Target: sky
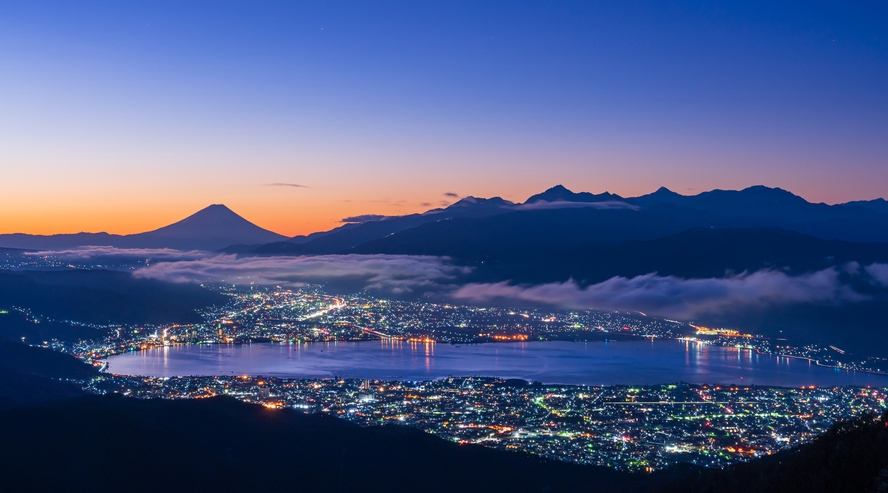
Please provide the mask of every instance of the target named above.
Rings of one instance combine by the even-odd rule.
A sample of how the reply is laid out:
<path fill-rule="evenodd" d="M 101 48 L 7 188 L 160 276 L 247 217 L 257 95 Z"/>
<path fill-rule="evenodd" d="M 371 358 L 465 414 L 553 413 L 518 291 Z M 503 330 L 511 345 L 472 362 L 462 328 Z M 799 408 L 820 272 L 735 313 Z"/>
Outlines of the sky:
<path fill-rule="evenodd" d="M 640 195 L 664 186 L 683 194 L 763 184 L 788 189 L 812 201 L 831 203 L 888 196 L 888 6 L 883 2 L 641 2 L 497 1 L 473 2 L 205 1 L 47 2 L 38 0 L 0 4 L 0 233 L 141 232 L 172 223 L 212 203 L 223 203 L 260 226 L 291 236 L 336 227 L 341 218 L 364 214 L 403 214 L 440 206 L 463 196 L 500 196 L 517 202 L 560 182 L 572 190 Z"/>

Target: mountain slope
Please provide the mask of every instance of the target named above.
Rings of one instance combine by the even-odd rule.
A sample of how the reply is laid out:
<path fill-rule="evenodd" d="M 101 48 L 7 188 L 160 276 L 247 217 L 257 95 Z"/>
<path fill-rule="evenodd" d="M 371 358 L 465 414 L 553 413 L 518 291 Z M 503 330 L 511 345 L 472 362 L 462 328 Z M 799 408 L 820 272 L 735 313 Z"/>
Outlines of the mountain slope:
<path fill-rule="evenodd" d="M 528 283 L 560 282 L 573 279 L 583 284 L 597 283 L 616 276 L 631 277 L 652 273 L 683 278 L 719 278 L 727 275 L 770 269 L 797 275 L 855 262 L 865 265 L 875 262 L 888 262 L 888 243 L 862 243 L 825 240 L 793 232 L 772 228 L 704 228 L 685 231 L 675 235 L 643 241 L 633 240 L 616 245 L 599 244 L 575 246 L 545 245 L 446 253 L 465 262 L 485 262 L 476 266 L 477 274 L 483 278 Z"/>
<path fill-rule="evenodd" d="M 358 224 L 348 224 L 330 231 L 252 248 L 239 246 L 231 250 L 234 254 L 283 255 L 349 253 L 368 253 L 381 250 L 402 253 L 445 254 L 458 248 L 471 249 L 476 245 L 565 244 L 618 243 L 632 239 L 643 240 L 675 234 L 688 229 L 701 227 L 780 228 L 826 239 L 868 242 L 888 242 L 888 214 L 879 214 L 880 202 L 873 201 L 855 206 L 815 204 L 782 189 L 757 186 L 738 191 L 716 190 L 691 196 L 684 196 L 663 188 L 644 196 L 628 198 L 606 192 L 599 194 L 584 192 L 575 193 L 560 184 L 515 205 L 497 197 L 490 199 L 466 198 L 447 208 L 412 215 L 387 217 Z M 628 204 L 623 208 L 604 205 Z"/>
<path fill-rule="evenodd" d="M 0 469 L 6 491 L 92 491 L 100 477 L 103 484 L 125 484 L 127 491 L 193 491 L 240 492 L 248 491 L 353 492 L 551 492 L 636 491 L 651 476 L 634 476 L 599 467 L 574 465 L 517 453 L 497 451 L 474 445 L 462 446 L 411 428 L 391 426 L 364 428 L 329 416 L 301 414 L 291 410 L 270 410 L 224 398 L 185 400 L 139 400 L 108 396 L 83 398 L 0 413 L 0 433 L 5 443 L 0 449 Z M 146 468 L 158 470 L 149 481 L 132 480 L 145 474 Z"/>
<path fill-rule="evenodd" d="M 657 490 L 663 493 L 744 493 L 748 492 L 779 493 L 880 493 L 888 490 L 888 413 L 879 419 L 864 417 L 835 425 L 826 433 L 809 444 L 771 456 L 736 465 L 723 470 L 698 470 Z"/>
<path fill-rule="evenodd" d="M 762 219 L 777 219 L 795 222 L 806 222 L 837 218 L 873 217 L 869 211 L 854 210 L 840 205 L 831 206 L 823 203 L 812 203 L 788 191 L 778 188 L 772 188 L 759 185 L 740 190 L 712 190 L 692 196 L 683 196 L 662 188 L 651 194 L 625 200 L 636 205 L 647 206 L 665 203 L 701 210 L 706 210 L 713 214 L 730 217 L 744 217 Z"/>
<path fill-rule="evenodd" d="M 32 374 L 45 378 L 58 379 L 88 379 L 99 375 L 98 370 L 70 355 L 39 347 L 29 346 L 25 344 L 10 342 L 0 342 L 0 367 L 13 368 L 21 372 Z"/>
<path fill-rule="evenodd" d="M 286 241 L 272 243 L 255 247 L 248 247 L 238 245 L 222 250 L 228 252 L 261 255 L 282 255 L 325 254 L 342 252 L 367 242 L 430 223 L 459 218 L 474 218 L 490 216 L 512 212 L 516 205 L 499 197 L 487 199 L 467 197 L 445 208 L 431 210 L 421 214 L 412 214 L 401 216 L 387 216 L 363 221 L 359 223 L 350 223 L 329 231 L 316 233 L 306 236 L 299 236 Z"/>
<path fill-rule="evenodd" d="M 739 191 L 727 190 L 715 190 L 692 196 L 683 196 L 662 188 L 653 194 L 627 199 L 626 202 L 643 207 L 649 207 L 667 204 L 687 210 L 704 211 L 709 214 L 736 221 L 736 225 L 752 227 L 766 226 L 777 227 L 827 239 L 838 239 L 850 241 L 873 241 L 888 242 L 888 215 L 877 212 L 878 204 L 874 201 L 872 207 L 855 207 L 844 204 L 832 205 L 812 203 L 783 189 L 760 186 L 754 186 Z"/>
<path fill-rule="evenodd" d="M 211 205 L 176 223 L 148 232 L 129 235 L 113 235 L 105 233 L 83 233 L 45 236 L 41 235 L 13 234 L 0 235 L 0 246 L 5 247 L 44 250 L 71 248 L 88 245 L 112 246 L 122 248 L 169 248 L 185 250 L 216 250 L 234 244 L 261 244 L 285 240 L 286 237 L 256 226 L 223 205 Z"/>
<path fill-rule="evenodd" d="M 36 250 L 53 250 L 73 248 L 86 245 L 105 245 L 118 246 L 126 236 L 103 233 L 81 233 L 72 234 L 44 235 L 33 235 L 21 233 L 0 234 L 0 246 L 8 248 Z"/>
<path fill-rule="evenodd" d="M 842 205 L 850 207 L 860 207 L 872 210 L 881 214 L 888 214 L 888 201 L 882 198 L 872 200 L 864 201 L 856 201 L 848 202 Z"/>
<path fill-rule="evenodd" d="M 587 192 L 574 193 L 562 185 L 557 185 L 539 194 L 534 195 L 528 198 L 524 204 L 533 204 L 541 201 L 550 202 L 595 202 L 620 201 L 624 199 L 618 195 L 607 192 L 600 194 L 594 194 Z"/>
<path fill-rule="evenodd" d="M 462 256 L 465 250 L 489 252 L 501 248 L 517 248 L 529 245 L 559 245 L 618 244 L 632 239 L 645 240 L 676 234 L 689 229 L 708 226 L 715 220 L 702 213 L 691 211 L 678 218 L 664 207 L 653 207 L 640 210 L 589 208 L 527 210 L 480 218 L 461 218 L 426 224 L 366 243 L 349 251 L 355 253 L 382 253 Z"/>
<path fill-rule="evenodd" d="M 0 309 L 15 306 L 28 308 L 40 315 L 56 319 L 98 324 L 115 323 L 129 323 L 136 324 L 177 322 L 184 323 L 198 322 L 202 319 L 195 310 L 211 305 L 220 305 L 228 301 L 226 297 L 196 285 L 171 283 L 137 278 L 126 272 L 95 270 L 35 271 L 0 271 Z M 59 339 L 71 340 L 63 334 L 54 334 Z"/>
<path fill-rule="evenodd" d="M 81 387 L 75 383 L 68 382 L 69 379 L 86 380 L 97 376 L 99 372 L 93 367 L 69 355 L 56 352 L 48 349 L 11 342 L 0 342 L 0 409 L 28 405 L 50 400 L 63 399 L 84 395 Z"/>
<path fill-rule="evenodd" d="M 214 250 L 237 243 L 258 244 L 284 240 L 284 236 L 258 227 L 235 213 L 224 205 L 214 204 L 176 223 L 149 232 L 126 236 L 120 245 L 136 248 L 166 248 L 206 250 Z"/>

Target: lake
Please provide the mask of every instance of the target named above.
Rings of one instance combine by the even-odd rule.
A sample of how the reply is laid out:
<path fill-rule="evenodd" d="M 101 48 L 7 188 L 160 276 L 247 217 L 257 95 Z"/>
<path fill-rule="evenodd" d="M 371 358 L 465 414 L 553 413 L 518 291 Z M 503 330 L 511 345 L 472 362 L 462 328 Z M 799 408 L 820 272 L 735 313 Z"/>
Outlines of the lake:
<path fill-rule="evenodd" d="M 455 376 L 489 376 L 555 383 L 597 385 L 670 383 L 675 382 L 788 386 L 815 385 L 819 386 L 856 385 L 888 386 L 888 377 L 884 376 L 819 367 L 804 360 L 757 354 L 751 351 L 704 345 L 672 340 L 650 341 L 588 342 L 533 342 L 460 345 L 376 341 L 298 344 L 190 345 L 173 346 L 122 354 L 108 358 L 110 373 L 151 376 L 261 375 L 282 377 L 321 378 L 334 377 L 393 380 L 427 380 Z"/>

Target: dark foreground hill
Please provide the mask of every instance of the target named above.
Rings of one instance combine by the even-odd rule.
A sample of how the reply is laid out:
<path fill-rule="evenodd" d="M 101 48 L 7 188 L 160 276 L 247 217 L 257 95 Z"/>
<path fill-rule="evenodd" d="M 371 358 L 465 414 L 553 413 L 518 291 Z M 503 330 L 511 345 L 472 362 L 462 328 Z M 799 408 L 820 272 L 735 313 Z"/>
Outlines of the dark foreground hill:
<path fill-rule="evenodd" d="M 23 406 L 40 402 L 74 397 L 84 395 L 80 385 L 68 380 L 86 380 L 98 375 L 98 371 L 93 367 L 78 360 L 72 356 L 47 349 L 10 342 L 0 342 L 0 409 Z"/>
<path fill-rule="evenodd" d="M 78 322 L 102 324 L 109 323 L 129 323 L 136 324 L 159 323 L 187 323 L 200 321 L 200 315 L 194 310 L 213 305 L 220 305 L 226 302 L 225 297 L 196 285 L 170 283 L 133 277 L 130 273 L 101 270 L 34 271 L 0 271 L 0 309 L 7 309 L 12 306 L 27 308 L 40 315 L 58 320 L 73 320 Z"/>
<path fill-rule="evenodd" d="M 61 379 L 89 379 L 99 375 L 98 370 L 70 355 L 39 347 L 30 346 L 25 344 L 9 342 L 0 342 L 0 367 L 13 368 L 24 373 L 32 374 L 46 378 Z"/>
<path fill-rule="evenodd" d="M 866 418 L 840 423 L 810 444 L 769 457 L 733 466 L 724 470 L 713 471 L 699 470 L 663 488 L 661 493 L 744 493 L 748 492 L 779 493 L 872 493 L 888 491 L 888 412 L 880 419 Z"/>
<path fill-rule="evenodd" d="M 5 491 L 93 491 L 99 483 L 107 490 L 245 492 L 279 491 L 312 492 L 622 492 L 659 491 L 663 493 L 755 492 L 881 492 L 888 486 L 888 431 L 883 420 L 865 419 L 839 424 L 809 445 L 723 470 L 705 470 L 689 467 L 651 474 L 627 474 L 600 467 L 575 465 L 522 454 L 455 444 L 411 428 L 393 425 L 365 428 L 325 415 L 306 415 L 290 410 L 271 410 L 225 398 L 190 400 L 137 400 L 115 396 L 90 396 L 0 412 L 0 473 Z"/>
<path fill-rule="evenodd" d="M 462 446 L 410 428 L 395 426 L 363 428 L 330 416 L 301 414 L 291 410 L 271 410 L 225 398 L 170 401 L 94 396 L 0 412 L 0 473 L 5 491 L 94 491 L 99 484 L 104 489 L 132 491 L 202 491 L 225 492 L 289 491 L 302 492 L 576 492 L 643 491 L 666 476 L 636 476 L 599 467 L 573 465 L 517 453 L 497 451 L 477 446 Z"/>
<path fill-rule="evenodd" d="M 5 308 L 0 308 L 0 340 L 21 342 L 37 344 L 55 339 L 63 341 L 74 341 L 82 339 L 89 339 L 100 338 L 106 335 L 104 330 L 93 326 L 64 322 L 53 321 L 31 317 L 23 313 Z"/>

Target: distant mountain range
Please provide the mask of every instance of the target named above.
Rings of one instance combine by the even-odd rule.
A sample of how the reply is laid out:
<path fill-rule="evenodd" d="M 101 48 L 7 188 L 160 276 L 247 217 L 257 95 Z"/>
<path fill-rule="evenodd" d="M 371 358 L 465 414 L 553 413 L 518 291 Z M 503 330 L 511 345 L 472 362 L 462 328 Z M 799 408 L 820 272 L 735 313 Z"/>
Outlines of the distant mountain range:
<path fill-rule="evenodd" d="M 430 239 L 446 236 L 451 242 L 512 244 L 519 243 L 586 244 L 616 244 L 629 240 L 645 240 L 672 235 L 691 229 L 708 227 L 757 228 L 781 228 L 823 239 L 865 242 L 888 242 L 888 202 L 882 199 L 833 205 L 813 203 L 782 189 L 757 186 L 738 191 L 716 190 L 686 197 L 662 187 L 652 194 L 629 198 L 609 193 L 572 192 L 559 184 L 518 204 L 497 197 L 487 198 L 466 197 L 448 207 L 404 216 L 363 216 L 347 219 L 346 224 L 333 230 L 289 238 L 256 226 L 223 205 L 212 205 L 176 223 L 153 231 L 130 235 L 87 233 L 52 235 L 0 234 L 0 247 L 44 250 L 96 245 L 124 248 L 168 248 L 184 250 L 223 250 L 227 252 L 265 255 L 288 254 L 331 254 L 374 250 L 366 243 L 386 238 L 388 246 L 401 241 L 415 244 L 420 235 Z"/>
<path fill-rule="evenodd" d="M 446 208 L 406 216 L 373 217 L 328 231 L 262 245 L 234 245 L 225 249 L 229 252 L 264 255 L 352 253 L 388 253 L 409 251 L 416 254 L 455 254 L 442 247 L 446 244 L 461 248 L 477 248 L 482 245 L 495 246 L 537 244 L 563 245 L 616 244 L 631 240 L 649 240 L 701 228 L 778 228 L 822 239 L 861 242 L 888 242 L 888 203 L 881 199 L 834 205 L 811 203 L 783 189 L 757 186 L 738 191 L 715 190 L 692 196 L 684 196 L 663 188 L 644 196 L 628 198 L 609 193 L 595 194 L 585 192 L 575 193 L 558 184 L 518 205 L 497 197 L 488 199 L 467 197 Z"/>
<path fill-rule="evenodd" d="M 361 218 L 332 230 L 259 245 L 241 244 L 225 247 L 224 252 L 251 255 L 289 255 L 355 253 L 368 254 L 379 253 L 447 256 L 475 260 L 502 256 L 503 252 L 551 250 L 560 246 L 617 245 L 627 241 L 645 241 L 672 236 L 691 230 L 710 228 L 731 228 L 735 238 L 742 229 L 756 230 L 751 237 L 763 234 L 759 229 L 792 231 L 818 239 L 851 242 L 888 242 L 888 203 L 881 199 L 834 205 L 815 204 L 782 189 L 757 186 L 738 191 L 716 190 L 691 196 L 681 195 L 664 188 L 640 197 L 624 198 L 607 192 L 599 194 L 585 192 L 575 193 L 559 184 L 518 204 L 496 197 L 488 199 L 467 197 L 444 209 L 434 209 L 424 213 L 388 217 L 372 216 Z"/>
<path fill-rule="evenodd" d="M 258 244 L 286 240 L 285 236 L 258 227 L 232 211 L 224 205 L 211 205 L 176 223 L 148 232 L 129 235 L 116 235 L 105 233 L 86 233 L 51 235 L 6 234 L 0 235 L 0 247 L 45 250 L 63 249 L 89 245 L 112 246 L 120 248 L 169 248 L 183 250 L 215 250 L 239 243 Z"/>

